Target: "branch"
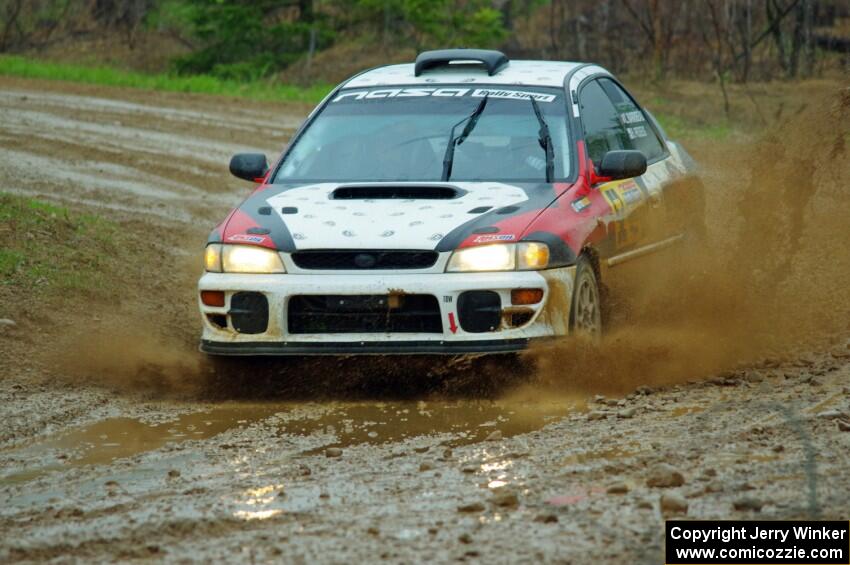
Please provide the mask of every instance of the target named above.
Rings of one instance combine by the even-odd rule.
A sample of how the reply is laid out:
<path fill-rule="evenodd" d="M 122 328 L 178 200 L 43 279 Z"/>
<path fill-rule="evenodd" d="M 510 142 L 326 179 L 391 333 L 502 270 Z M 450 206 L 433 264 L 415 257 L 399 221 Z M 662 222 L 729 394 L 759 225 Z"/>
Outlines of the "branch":
<path fill-rule="evenodd" d="M 650 40 L 654 42 L 655 36 L 653 29 L 648 25 L 641 19 L 639 14 L 634 8 L 631 4 L 629 0 L 621 0 L 623 4 L 632 17 L 637 21 Z"/>
<path fill-rule="evenodd" d="M 793 0 L 793 2 L 780 13 L 771 23 L 750 45 L 749 49 L 751 50 L 754 48 L 770 34 L 776 30 L 783 20 L 796 6 L 801 0 Z M 738 60 L 745 55 L 745 51 L 735 56 L 734 61 Z"/>

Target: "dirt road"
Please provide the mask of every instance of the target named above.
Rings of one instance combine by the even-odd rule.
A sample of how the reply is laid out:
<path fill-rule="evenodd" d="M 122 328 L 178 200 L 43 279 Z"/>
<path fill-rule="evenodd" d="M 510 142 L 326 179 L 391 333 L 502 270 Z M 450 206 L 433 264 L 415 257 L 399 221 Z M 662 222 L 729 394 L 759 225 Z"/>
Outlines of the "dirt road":
<path fill-rule="evenodd" d="M 249 366 L 242 375 L 214 376 L 194 351 L 196 332 L 192 284 L 207 231 L 250 187 L 225 175 L 230 153 L 254 150 L 277 154 L 307 108 L 0 79 L 0 189 L 93 208 L 153 240 L 145 277 L 121 305 L 101 304 L 29 316 L 13 329 L 1 329 L 0 438 L 0 561 L 103 561 L 154 558 L 170 561 L 446 561 L 661 562 L 664 517 L 788 519 L 798 517 L 845 519 L 850 502 L 850 343 L 845 330 L 746 356 L 722 339 L 735 331 L 677 333 L 638 343 L 616 333 L 607 351 L 592 351 L 592 379 L 586 352 L 542 351 L 509 363 L 480 360 L 396 362 L 336 360 L 305 365 L 287 361 L 269 376 L 268 366 Z M 815 195 L 807 206 L 823 210 L 831 195 Z M 736 353 L 709 359 L 700 353 L 719 349 Z M 722 197 L 709 204 L 717 211 L 729 203 Z M 700 157 L 718 159 L 708 143 Z M 818 271 L 826 289 L 832 279 Z"/>

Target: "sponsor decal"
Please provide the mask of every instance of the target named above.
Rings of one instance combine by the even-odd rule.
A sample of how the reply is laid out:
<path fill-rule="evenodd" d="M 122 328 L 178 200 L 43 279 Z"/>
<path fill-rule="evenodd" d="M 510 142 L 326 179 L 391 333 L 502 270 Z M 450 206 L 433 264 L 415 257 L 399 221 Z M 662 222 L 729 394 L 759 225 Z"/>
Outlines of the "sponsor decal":
<path fill-rule="evenodd" d="M 539 102 L 549 103 L 556 101 L 556 95 L 535 92 L 516 90 L 485 88 L 472 89 L 468 88 L 446 87 L 448 88 L 382 88 L 365 90 L 345 91 L 338 94 L 332 101 L 334 103 L 342 101 L 356 101 L 397 98 L 428 97 L 464 97 L 481 98 L 486 95 L 490 98 L 521 100 L 526 100 L 532 97 Z"/>
<path fill-rule="evenodd" d="M 640 201 L 642 197 L 642 193 L 637 186 L 630 186 L 632 187 L 625 188 L 621 191 L 620 195 L 623 201 L 628 205 L 634 204 Z"/>
<path fill-rule="evenodd" d="M 583 197 L 579 199 L 572 202 L 571 205 L 574 211 L 578 213 L 582 212 L 587 209 L 591 205 L 591 201 L 587 197 Z"/>
<path fill-rule="evenodd" d="M 382 88 L 357 91 L 345 91 L 340 93 L 332 102 L 349 101 L 357 101 L 377 99 L 421 97 L 462 97 L 468 95 L 472 89 L 466 88 Z"/>
<path fill-rule="evenodd" d="M 511 241 L 515 239 L 515 234 L 493 234 L 491 235 L 480 235 L 476 237 L 473 241 L 475 243 L 484 243 L 502 241 Z"/>
<path fill-rule="evenodd" d="M 526 100 L 532 97 L 539 102 L 553 102 L 557 97 L 553 94 L 546 94 L 534 92 L 498 89 L 483 88 L 474 90 L 471 96 L 475 98 L 480 98 L 486 95 L 490 98 L 494 98 L 520 100 Z"/>
<path fill-rule="evenodd" d="M 644 126 L 636 126 L 634 127 L 626 127 L 626 130 L 629 137 L 631 139 L 643 138 L 648 136 L 648 132 Z"/>
<path fill-rule="evenodd" d="M 264 243 L 268 238 L 263 235 L 236 234 L 227 237 L 227 241 L 234 242 L 241 242 L 259 244 Z"/>
<path fill-rule="evenodd" d="M 601 191 L 606 200 L 614 211 L 616 212 L 622 209 L 625 205 L 619 194 L 615 188 L 606 188 Z"/>
<path fill-rule="evenodd" d="M 634 180 L 628 180 L 616 184 L 612 183 L 610 187 L 603 188 L 601 191 L 604 197 L 614 212 L 620 212 L 635 205 L 640 203 L 644 197 L 644 193 Z"/>
<path fill-rule="evenodd" d="M 636 111 L 625 112 L 620 114 L 620 120 L 623 125 L 626 126 L 633 124 L 645 122 L 643 114 L 639 111 L 635 110 Z"/>

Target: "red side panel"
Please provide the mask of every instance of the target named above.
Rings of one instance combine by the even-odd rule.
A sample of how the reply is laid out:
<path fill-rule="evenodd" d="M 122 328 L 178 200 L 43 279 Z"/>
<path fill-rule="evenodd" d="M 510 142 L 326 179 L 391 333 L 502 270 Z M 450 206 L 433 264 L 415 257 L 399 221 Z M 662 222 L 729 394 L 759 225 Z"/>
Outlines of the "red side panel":
<path fill-rule="evenodd" d="M 611 206 L 599 191 L 592 189 L 593 166 L 587 157 L 584 141 L 578 141 L 577 152 L 579 167 L 578 178 L 575 184 L 559 192 L 559 197 L 531 223 L 525 231 L 524 236 L 537 232 L 545 232 L 552 233 L 565 242 L 575 255 L 579 254 L 585 245 L 598 243 L 607 235 L 603 218 L 612 212 Z"/>

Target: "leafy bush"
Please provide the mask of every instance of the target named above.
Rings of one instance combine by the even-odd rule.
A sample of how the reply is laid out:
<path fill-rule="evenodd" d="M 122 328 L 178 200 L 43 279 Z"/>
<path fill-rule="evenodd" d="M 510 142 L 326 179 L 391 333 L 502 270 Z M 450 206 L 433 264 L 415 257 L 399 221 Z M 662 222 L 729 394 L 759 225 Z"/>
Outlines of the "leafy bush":
<path fill-rule="evenodd" d="M 395 42 L 407 45 L 414 43 L 419 49 L 456 46 L 497 47 L 508 37 L 501 12 L 492 8 L 492 2 L 484 0 L 334 0 L 324 4 L 321 12 L 314 11 L 310 1 L 272 0 L 183 0 L 184 7 L 179 12 L 187 17 L 191 36 L 200 45 L 193 52 L 176 60 L 174 69 L 183 74 L 209 74 L 229 80 L 253 80 L 279 71 L 305 55 L 310 49 L 312 33 L 314 49 L 319 50 L 329 46 L 337 36 L 347 30 L 379 27 Z"/>
<path fill-rule="evenodd" d="M 335 0 L 333 12 L 338 15 L 335 20 L 340 28 L 360 29 L 370 24 L 397 43 L 408 45 L 412 42 L 418 49 L 466 46 L 486 48 L 499 46 L 508 36 L 502 13 L 492 7 L 494 2 L 487 0 Z"/>

